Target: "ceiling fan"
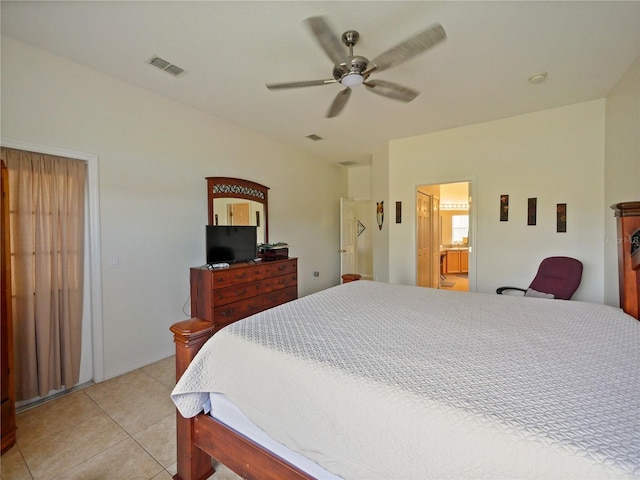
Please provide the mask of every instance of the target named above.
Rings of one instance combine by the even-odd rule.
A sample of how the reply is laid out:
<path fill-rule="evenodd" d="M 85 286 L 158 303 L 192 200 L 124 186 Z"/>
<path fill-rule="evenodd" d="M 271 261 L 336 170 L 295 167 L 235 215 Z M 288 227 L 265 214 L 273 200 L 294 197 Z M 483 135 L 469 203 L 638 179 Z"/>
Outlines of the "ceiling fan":
<path fill-rule="evenodd" d="M 337 116 L 344 108 L 354 87 L 363 85 L 370 91 L 389 98 L 405 102 L 410 102 L 420 93 L 412 89 L 384 80 L 369 80 L 369 76 L 376 71 L 383 71 L 400 64 L 410 59 L 446 39 L 445 29 L 439 24 L 435 24 L 376 57 L 371 62 L 365 57 L 353 54 L 353 47 L 359 39 L 359 33 L 354 30 L 347 30 L 340 39 L 332 30 L 324 17 L 311 17 L 305 21 L 308 27 L 326 54 L 334 64 L 333 71 L 333 78 L 324 80 L 317 80 L 267 84 L 266 87 L 271 90 L 324 85 L 338 82 L 347 88 L 337 94 L 326 116 L 329 118 Z M 344 50 L 343 43 L 348 49 L 348 53 Z"/>

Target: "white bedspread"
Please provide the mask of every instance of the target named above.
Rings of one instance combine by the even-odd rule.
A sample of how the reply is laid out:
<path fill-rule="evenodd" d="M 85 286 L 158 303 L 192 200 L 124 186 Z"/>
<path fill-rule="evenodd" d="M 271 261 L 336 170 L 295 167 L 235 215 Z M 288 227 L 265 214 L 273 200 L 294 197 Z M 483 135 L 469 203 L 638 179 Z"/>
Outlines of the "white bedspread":
<path fill-rule="evenodd" d="M 222 329 L 205 345 L 171 394 L 181 414 L 188 417 L 201 412 L 210 392 L 223 393 L 270 436 L 346 479 L 518 478 L 640 478 L 640 322 L 614 308 L 590 303 L 447 291 L 360 281 L 341 285 L 255 315 Z"/>

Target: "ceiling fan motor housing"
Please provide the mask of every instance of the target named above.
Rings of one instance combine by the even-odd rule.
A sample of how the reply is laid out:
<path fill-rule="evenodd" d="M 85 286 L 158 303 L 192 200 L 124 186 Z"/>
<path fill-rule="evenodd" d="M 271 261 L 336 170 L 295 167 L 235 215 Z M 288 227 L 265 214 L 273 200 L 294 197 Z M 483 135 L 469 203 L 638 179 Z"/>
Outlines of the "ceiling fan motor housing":
<path fill-rule="evenodd" d="M 342 83 L 343 78 L 349 75 L 353 74 L 362 75 L 367 68 L 369 61 L 366 57 L 360 56 L 354 56 L 349 58 L 348 62 L 337 64 L 334 65 L 333 74 L 334 79 Z"/>
<path fill-rule="evenodd" d="M 355 56 L 350 58 L 350 71 L 353 73 L 361 73 L 365 71 L 369 63 L 368 59 L 362 56 Z"/>

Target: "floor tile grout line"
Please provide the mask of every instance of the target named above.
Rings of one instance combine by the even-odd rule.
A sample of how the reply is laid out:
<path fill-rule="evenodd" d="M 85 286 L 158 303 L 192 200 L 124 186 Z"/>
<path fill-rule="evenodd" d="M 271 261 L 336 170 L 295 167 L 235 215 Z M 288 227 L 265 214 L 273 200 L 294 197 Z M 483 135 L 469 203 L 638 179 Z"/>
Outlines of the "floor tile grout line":
<path fill-rule="evenodd" d="M 127 437 L 132 439 L 134 442 L 138 443 L 126 429 L 119 423 L 106 411 L 102 407 L 99 403 L 95 400 L 85 391 L 81 390 L 80 392 L 85 395 L 88 400 L 98 408 L 100 412 L 112 421 Z M 123 438 L 123 439 L 96 453 L 90 457 L 74 465 L 56 476 L 57 477 L 82 464 L 87 462 L 116 445 L 127 439 L 128 438 Z M 20 453 L 24 463 L 27 468 L 28 469 L 32 479 L 35 479 L 31 469 L 18 443 L 17 445 L 20 449 Z M 55 433 L 57 434 L 62 433 L 78 425 L 70 425 Z M 84 422 L 93 420 L 101 414 L 99 414 L 88 418 L 83 421 Z M 47 440 L 47 436 L 34 444 L 41 443 Z M 165 467 L 152 456 L 152 457 L 163 469 Z"/>
<path fill-rule="evenodd" d="M 123 439 L 117 442 L 103 450 L 86 459 L 81 462 L 76 464 L 52 478 L 51 480 L 55 480 L 61 476 L 78 467 L 90 461 L 101 454 L 105 452 L 111 448 L 127 440 L 127 438 L 123 438 Z"/>
<path fill-rule="evenodd" d="M 127 439 L 123 437 L 123 439 L 108 447 L 100 451 L 88 458 L 74 465 L 52 478 L 54 480 L 62 475 L 79 466 L 89 461 L 109 449 Z M 112 421 L 122 430 L 124 434 L 131 438 L 130 434 L 119 424 L 92 398 L 84 390 L 78 390 L 83 394 L 105 415 Z M 28 469 L 32 479 L 35 480 L 35 477 L 32 472 L 26 459 L 22 453 L 22 450 L 20 449 L 24 464 Z M 78 425 L 69 425 L 55 434 L 61 433 L 77 426 Z M 95 415 L 84 420 L 83 422 L 92 421 L 100 415 Z M 40 443 L 48 439 L 46 437 L 36 443 Z M 76 392 L 68 392 L 70 394 Z"/>
<path fill-rule="evenodd" d="M 92 398 L 85 392 L 83 392 L 102 412 L 122 430 L 126 437 L 92 456 L 62 472 L 53 479 L 52 480 L 83 464 L 88 462 L 112 448 L 129 439 L 134 442 L 160 466 L 161 470 L 153 475 L 156 476 L 163 470 L 170 474 L 166 467 L 134 437 L 134 433 L 129 432 L 115 419 L 107 412 Z M 149 426 L 149 427 L 165 419 L 164 418 Z M 150 477 L 149 480 L 154 477 Z M 33 475 L 31 475 L 33 480 Z"/>
<path fill-rule="evenodd" d="M 135 438 L 134 434 L 126 433 L 152 458 L 159 464 L 166 473 L 172 477 L 171 472 L 168 470 L 171 465 L 165 466 L 144 446 Z M 140 370 L 145 374 L 151 378 L 159 382 L 164 385 L 172 388 L 173 389 L 175 385 L 168 385 L 160 378 L 155 376 L 148 372 L 142 367 Z M 163 418 L 145 428 L 149 428 L 154 425 L 164 420 L 165 416 Z M 157 476 L 160 472 L 153 476 Z"/>
<path fill-rule="evenodd" d="M 93 398 L 87 390 L 104 382 L 97 383 L 89 382 L 82 385 L 61 393 L 53 398 L 31 405 L 25 406 L 20 413 L 26 413 L 30 410 L 61 399 L 75 393 L 82 393 L 103 414 L 119 427 L 126 437 L 105 449 L 78 463 L 64 471 L 56 475 L 56 478 L 83 464 L 92 460 L 97 456 L 118 445 L 129 438 L 139 446 L 160 468 L 149 480 L 165 472 L 171 477 L 172 476 L 171 469 L 175 463 L 167 466 L 163 465 L 158 459 L 133 436 L 145 429 L 132 433 L 128 432 L 114 417 L 105 410 L 97 400 Z M 162 373 L 160 368 L 156 371 L 157 376 L 145 370 L 145 366 L 132 371 L 136 371 L 157 382 L 163 386 L 172 389 L 175 387 L 175 381 L 167 382 L 168 377 L 167 373 Z M 23 449 L 17 442 L 16 444 L 21 461 L 31 479 L 35 480 L 34 474 L 24 455 Z M 149 428 L 166 419 L 168 415 L 144 428 Z M 83 421 L 90 421 L 101 414 L 91 416 Z M 133 399 L 130 398 L 121 402 L 117 402 L 115 406 Z M 74 426 L 71 425 L 59 431 L 63 432 Z M 132 398 L 137 399 L 145 394 L 142 394 Z M 167 362 L 172 369 L 174 363 Z M 46 438 L 39 441 L 46 440 Z"/>
<path fill-rule="evenodd" d="M 21 458 L 32 480 L 35 478 L 32 471 L 27 462 L 21 447 L 20 446 L 16 441 L 16 443 L 13 448 L 17 448 Z"/>
<path fill-rule="evenodd" d="M 146 372 L 142 371 L 143 367 L 124 374 L 121 376 L 136 372 L 141 373 L 145 375 L 149 378 L 157 382 L 163 386 L 168 386 L 163 382 L 154 377 Z M 115 403 L 113 406 L 117 406 L 124 403 L 144 396 L 148 394 L 148 392 L 141 392 L 140 394 L 132 397 L 130 397 L 125 400 L 121 400 Z M 120 377 L 116 377 L 94 385 L 97 386 L 103 385 L 110 381 L 112 381 L 116 379 Z M 88 392 L 87 394 L 99 407 L 98 401 L 94 399 L 93 399 Z"/>
<path fill-rule="evenodd" d="M 146 452 L 153 460 L 161 466 L 162 470 L 166 471 L 170 476 L 172 474 L 168 471 L 168 467 L 163 465 L 153 454 L 132 435 L 130 435 L 130 438 L 139 445 L 142 450 Z M 158 472 L 153 476 L 157 476 L 157 475 L 162 472 Z M 158 420 L 160 421 L 164 420 L 162 419 L 163 420 Z"/>
<path fill-rule="evenodd" d="M 135 438 L 135 434 L 129 432 L 106 412 L 105 413 L 119 426 L 123 429 L 128 436 L 161 467 L 168 475 L 172 476 L 169 470 L 170 464 L 169 466 L 165 466 L 143 445 Z M 157 381 L 166 386 L 170 386 L 171 385 L 166 385 L 163 381 L 147 372 L 143 370 L 143 366 L 140 370 L 145 374 L 151 378 Z M 165 416 L 163 418 L 145 428 L 149 428 L 154 425 L 164 420 Z M 152 477 L 147 480 L 150 480 L 162 472 L 158 472 Z M 142 430 L 139 431 L 135 433 L 140 433 Z"/>
<path fill-rule="evenodd" d="M 136 439 L 134 435 L 139 432 L 132 433 L 128 431 L 110 414 L 106 411 L 92 398 L 85 392 L 84 392 L 97 407 L 106 415 L 132 440 L 143 449 L 143 451 L 149 455 L 162 469 L 166 471 L 170 474 L 170 473 L 164 465 L 149 451 Z M 145 428 L 148 428 L 164 420 L 165 417 L 150 425 Z M 153 378 L 154 377 L 145 372 L 143 372 L 147 375 Z M 159 471 L 156 475 L 160 473 Z"/>
<path fill-rule="evenodd" d="M 88 462 L 112 448 L 129 439 L 136 443 L 161 469 L 147 480 L 150 480 L 164 471 L 171 475 L 167 467 L 166 467 L 134 437 L 134 433 L 129 432 L 115 419 L 107 412 L 92 398 L 86 393 L 86 392 L 82 392 L 91 402 L 97 406 L 99 410 L 118 426 L 126 436 L 126 437 L 119 441 L 98 452 L 93 455 L 61 472 L 52 479 L 53 480 Z M 36 479 L 35 478 L 29 465 L 19 445 L 16 445 L 19 449 L 22 460 L 28 470 L 32 480 Z M 165 419 L 165 417 L 150 425 L 149 427 Z M 91 420 L 96 417 L 92 417 L 84 421 Z M 60 431 L 68 430 L 71 426 Z M 45 438 L 40 441 L 46 440 Z"/>
<path fill-rule="evenodd" d="M 48 435 L 29 446 L 30 448 L 48 440 L 50 436 L 59 434 L 78 426 L 74 423 L 67 426 L 53 433 Z M 111 416 L 106 412 L 90 397 L 83 391 L 79 390 L 80 391 L 71 393 L 77 393 L 79 392 L 85 395 L 89 401 L 93 403 L 101 412 L 107 416 L 112 420 Z M 20 444 L 20 440 L 16 440 L 16 446 L 18 447 L 24 462 L 28 468 L 28 464 L 25 457 L 23 452 L 23 448 Z M 99 414 L 88 417 L 81 422 L 90 421 L 94 419 L 99 416 Z M 51 401 L 59 400 L 63 398 L 64 396 L 58 398 Z M 124 432 L 128 434 L 119 424 L 118 425 Z"/>

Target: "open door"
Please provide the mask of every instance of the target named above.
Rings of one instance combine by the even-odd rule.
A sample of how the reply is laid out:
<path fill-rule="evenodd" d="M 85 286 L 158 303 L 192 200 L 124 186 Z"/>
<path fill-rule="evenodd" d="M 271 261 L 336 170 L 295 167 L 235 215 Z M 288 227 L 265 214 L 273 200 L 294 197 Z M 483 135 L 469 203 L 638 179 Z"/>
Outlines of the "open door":
<path fill-rule="evenodd" d="M 423 287 L 433 287 L 431 277 L 432 237 L 431 204 L 432 199 L 431 195 L 418 191 L 416 195 L 417 215 L 417 266 L 416 285 Z"/>
<path fill-rule="evenodd" d="M 472 224 L 470 218 L 472 182 L 464 181 L 436 184 L 418 185 L 416 203 L 417 208 L 416 219 L 416 285 L 434 288 L 444 288 L 462 291 L 469 291 L 471 285 L 475 285 L 470 258 L 472 247 L 470 240 Z"/>
<path fill-rule="evenodd" d="M 340 259 L 341 275 L 352 273 L 357 273 L 356 238 L 356 224 L 355 201 L 341 196 L 340 201 L 340 217 L 341 221 L 340 234 Z"/>
<path fill-rule="evenodd" d="M 416 194 L 416 206 L 417 246 L 416 285 L 423 287 L 438 288 L 440 272 L 440 251 L 439 247 L 440 231 L 439 200 L 437 195 L 418 190 Z"/>

